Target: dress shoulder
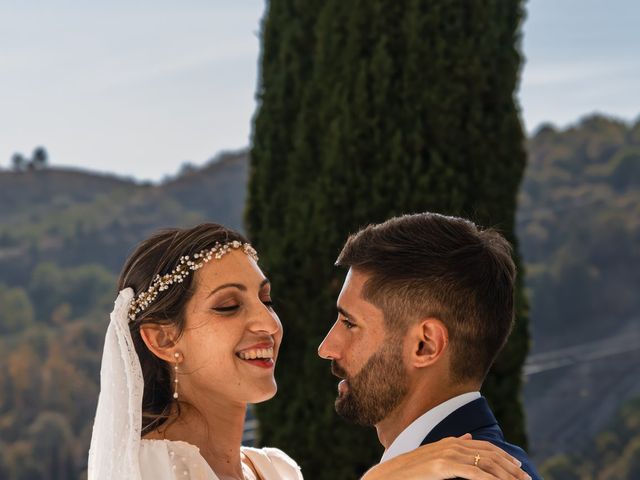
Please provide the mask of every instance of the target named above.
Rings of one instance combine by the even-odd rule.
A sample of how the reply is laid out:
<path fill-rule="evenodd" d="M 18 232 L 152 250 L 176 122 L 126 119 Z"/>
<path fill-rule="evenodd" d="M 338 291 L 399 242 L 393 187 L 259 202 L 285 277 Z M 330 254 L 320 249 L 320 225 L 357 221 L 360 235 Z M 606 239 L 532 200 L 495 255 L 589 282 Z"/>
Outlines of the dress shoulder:
<path fill-rule="evenodd" d="M 280 449 L 268 447 L 261 448 L 243 447 L 242 452 L 249 458 L 264 480 L 304 480 L 299 465 L 289 456 Z"/>
<path fill-rule="evenodd" d="M 200 453 L 197 447 L 186 442 L 165 440 L 146 440 L 141 440 L 139 456 L 141 477 L 144 480 L 218 480 Z"/>
<path fill-rule="evenodd" d="M 141 480 L 219 480 L 201 455 L 198 447 L 183 441 L 157 440 L 142 439 L 139 453 Z M 263 480 L 303 480 L 300 468 L 294 460 L 277 448 L 258 448 L 242 447 L 242 451 L 251 462 Z"/>

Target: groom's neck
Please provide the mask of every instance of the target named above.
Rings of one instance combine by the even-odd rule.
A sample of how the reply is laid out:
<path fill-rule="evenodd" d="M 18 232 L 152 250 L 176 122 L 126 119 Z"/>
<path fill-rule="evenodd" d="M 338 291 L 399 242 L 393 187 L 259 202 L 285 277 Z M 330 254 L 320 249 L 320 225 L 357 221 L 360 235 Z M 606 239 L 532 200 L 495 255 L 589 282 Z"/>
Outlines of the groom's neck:
<path fill-rule="evenodd" d="M 480 385 L 475 383 L 468 383 L 446 386 L 435 383 L 431 385 L 421 384 L 411 388 L 406 396 L 397 408 L 392 411 L 389 415 L 375 426 L 377 431 L 379 442 L 387 449 L 393 442 L 408 426 L 425 413 L 450 399 L 462 394 L 479 390 Z"/>

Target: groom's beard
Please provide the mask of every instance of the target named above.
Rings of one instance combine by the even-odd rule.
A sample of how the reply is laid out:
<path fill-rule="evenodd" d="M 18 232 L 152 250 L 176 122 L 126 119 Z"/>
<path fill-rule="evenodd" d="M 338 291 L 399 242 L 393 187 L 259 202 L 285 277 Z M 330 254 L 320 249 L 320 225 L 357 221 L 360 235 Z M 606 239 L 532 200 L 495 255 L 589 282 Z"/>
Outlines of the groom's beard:
<path fill-rule="evenodd" d="M 402 346 L 400 342 L 390 342 L 372 356 L 355 376 L 350 378 L 347 373 L 336 361 L 332 361 L 332 372 L 347 381 L 348 385 L 347 391 L 339 394 L 335 402 L 335 408 L 337 413 L 344 418 L 358 424 L 371 426 L 375 425 L 388 416 L 399 404 L 405 396 L 408 390 L 408 383 L 403 366 L 402 351 Z"/>

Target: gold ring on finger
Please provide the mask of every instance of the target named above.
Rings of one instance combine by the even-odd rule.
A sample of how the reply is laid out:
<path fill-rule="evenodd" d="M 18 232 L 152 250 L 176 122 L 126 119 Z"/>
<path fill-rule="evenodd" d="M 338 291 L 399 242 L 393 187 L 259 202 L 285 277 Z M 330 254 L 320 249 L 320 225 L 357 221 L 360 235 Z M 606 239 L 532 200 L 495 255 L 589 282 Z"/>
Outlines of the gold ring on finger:
<path fill-rule="evenodd" d="M 478 467 L 481 458 L 479 454 L 480 453 L 477 453 L 474 458 L 474 466 L 477 467 Z"/>

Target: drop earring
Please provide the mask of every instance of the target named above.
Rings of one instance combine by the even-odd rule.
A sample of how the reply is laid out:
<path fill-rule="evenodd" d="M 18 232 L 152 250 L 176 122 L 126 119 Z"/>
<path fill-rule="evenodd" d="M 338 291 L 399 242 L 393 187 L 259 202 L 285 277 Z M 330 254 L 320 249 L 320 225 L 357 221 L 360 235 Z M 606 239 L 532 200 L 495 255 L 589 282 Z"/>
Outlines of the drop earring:
<path fill-rule="evenodd" d="M 179 396 L 178 391 L 178 360 L 180 355 L 178 352 L 174 353 L 175 360 L 174 371 L 174 389 L 173 398 L 177 400 Z"/>

